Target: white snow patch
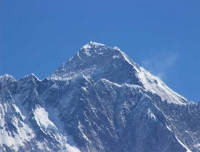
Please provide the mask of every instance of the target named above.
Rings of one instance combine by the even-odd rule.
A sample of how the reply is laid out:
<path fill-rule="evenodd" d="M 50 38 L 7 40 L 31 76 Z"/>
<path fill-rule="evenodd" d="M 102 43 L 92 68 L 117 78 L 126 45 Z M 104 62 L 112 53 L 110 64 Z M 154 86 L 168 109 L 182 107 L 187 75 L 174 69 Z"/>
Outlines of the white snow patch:
<path fill-rule="evenodd" d="M 59 117 L 60 111 L 59 113 L 58 109 L 45 108 L 45 109 L 48 114 L 48 119 L 55 125 L 58 130 L 59 134 L 61 131 L 61 133 L 65 133 L 63 129 L 64 128 L 64 124 L 60 121 Z"/>
<path fill-rule="evenodd" d="M 83 46 L 82 48 L 87 50 L 88 49 L 92 48 L 93 45 L 93 47 L 102 46 L 106 46 L 104 44 L 90 41 L 90 42 Z"/>
<path fill-rule="evenodd" d="M 166 125 L 166 126 L 169 131 L 174 132 L 170 129 L 172 128 L 168 128 L 170 127 Z"/>
<path fill-rule="evenodd" d="M 86 92 L 87 92 L 87 88 L 86 87 L 82 87 L 82 89 Z"/>
<path fill-rule="evenodd" d="M 155 122 L 156 120 L 156 116 L 152 113 L 150 109 L 148 107 L 148 113 L 147 111 L 148 116 L 154 120 Z"/>
<path fill-rule="evenodd" d="M 112 48 L 119 51 L 121 51 L 120 48 L 119 48 L 115 46 Z"/>
<path fill-rule="evenodd" d="M 54 131 L 56 133 L 58 130 L 56 126 L 50 121 L 48 117 L 48 113 L 46 112 L 44 108 L 40 107 L 38 108 L 34 111 L 35 119 L 37 123 L 43 130 L 43 131 L 50 130 Z"/>
<path fill-rule="evenodd" d="M 57 130 L 58 131 L 54 134 L 56 139 L 61 145 L 63 150 L 59 150 L 59 152 L 80 152 L 78 148 L 76 148 L 76 145 L 71 137 L 67 135 L 64 129 L 64 125 L 62 121 L 60 121 L 59 117 L 59 113 L 60 113 L 57 109 L 45 108 L 46 112 L 48 113 L 48 117 L 49 121 L 50 121 L 56 126 Z"/>
<path fill-rule="evenodd" d="M 91 47 L 91 45 L 89 44 L 84 45 L 82 48 L 85 49 L 90 49 Z"/>
<path fill-rule="evenodd" d="M 80 152 L 80 150 L 75 147 L 71 146 L 68 144 L 66 144 L 67 151 L 66 150 L 58 151 L 60 152 Z"/>
<path fill-rule="evenodd" d="M 121 58 L 119 56 L 115 55 L 111 58 L 116 59 Z"/>

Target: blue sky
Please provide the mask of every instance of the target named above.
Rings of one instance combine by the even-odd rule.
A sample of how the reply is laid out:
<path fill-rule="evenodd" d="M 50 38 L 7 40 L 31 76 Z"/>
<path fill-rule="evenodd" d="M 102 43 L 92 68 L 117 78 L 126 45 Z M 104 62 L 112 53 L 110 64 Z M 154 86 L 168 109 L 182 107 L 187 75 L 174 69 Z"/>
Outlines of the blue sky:
<path fill-rule="evenodd" d="M 192 101 L 200 101 L 200 1 L 184 0 L 164 1 L 109 1 L 65 0 L 18 0 L 0 0 L 0 75 L 7 73 L 11 75 L 18 80 L 25 75 L 33 73 L 42 79 L 48 76 L 77 52 L 82 46 L 90 41 L 94 41 L 103 43 L 109 46 L 117 46 L 129 56 L 134 61 L 148 70 L 155 75 L 160 77 L 165 83 L 175 91 Z"/>

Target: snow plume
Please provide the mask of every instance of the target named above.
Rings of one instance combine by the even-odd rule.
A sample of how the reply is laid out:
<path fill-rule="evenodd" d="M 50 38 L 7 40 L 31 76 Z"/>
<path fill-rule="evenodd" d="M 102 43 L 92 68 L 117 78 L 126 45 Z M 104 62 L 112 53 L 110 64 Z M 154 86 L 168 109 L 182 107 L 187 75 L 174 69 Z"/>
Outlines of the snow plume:
<path fill-rule="evenodd" d="M 173 52 L 162 51 L 164 52 L 156 53 L 152 53 L 152 55 L 151 55 L 147 58 L 146 58 L 142 61 L 142 65 L 149 71 L 158 77 L 162 79 L 164 79 L 166 76 L 167 70 L 171 67 L 175 65 L 175 63 L 178 59 L 179 55 L 177 53 Z"/>

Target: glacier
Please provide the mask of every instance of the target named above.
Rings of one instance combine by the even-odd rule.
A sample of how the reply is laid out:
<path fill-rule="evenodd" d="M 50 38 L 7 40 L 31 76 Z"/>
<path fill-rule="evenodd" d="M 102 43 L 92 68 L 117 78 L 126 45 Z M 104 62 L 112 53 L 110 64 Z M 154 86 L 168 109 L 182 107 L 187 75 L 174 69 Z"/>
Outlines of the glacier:
<path fill-rule="evenodd" d="M 33 74 L 27 75 L 17 81 L 11 76 L 7 74 L 0 76 L 0 151 L 9 151 L 13 152 L 18 151 L 47 151 L 52 152 L 56 151 L 77 152 L 108 152 L 113 151 L 118 152 L 158 152 L 162 151 L 173 152 L 191 151 L 196 152 L 200 151 L 200 103 L 190 102 L 185 98 L 172 90 L 161 80 L 148 72 L 130 59 L 126 54 L 117 47 L 110 47 L 100 43 L 94 42 L 89 42 L 81 48 L 75 55 L 62 65 L 48 77 L 42 80 Z"/>

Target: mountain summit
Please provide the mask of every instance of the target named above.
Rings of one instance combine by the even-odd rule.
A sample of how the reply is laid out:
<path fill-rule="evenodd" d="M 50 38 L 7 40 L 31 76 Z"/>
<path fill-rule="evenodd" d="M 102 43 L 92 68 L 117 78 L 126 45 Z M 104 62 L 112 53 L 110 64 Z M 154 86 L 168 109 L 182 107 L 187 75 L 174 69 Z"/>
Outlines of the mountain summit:
<path fill-rule="evenodd" d="M 200 103 L 189 102 L 183 97 L 172 90 L 168 87 L 158 78 L 154 76 L 131 60 L 128 56 L 117 47 L 110 47 L 100 43 L 94 42 L 89 42 L 78 51 L 75 56 L 62 65 L 46 79 L 40 80 L 33 74 L 24 77 L 17 81 L 12 77 L 8 75 L 0 76 L 0 151 L 67 151 L 71 152 L 76 151 L 84 151 L 82 152 L 97 151 L 107 152 L 111 151 L 128 152 L 133 152 L 137 151 L 146 152 L 174 151 L 179 152 L 188 151 L 200 151 Z"/>
<path fill-rule="evenodd" d="M 90 78 L 96 82 L 100 79 L 103 78 L 115 83 L 121 84 L 125 83 L 129 84 L 138 85 L 149 91 L 153 93 L 157 93 L 164 100 L 175 103 L 179 104 L 183 104 L 187 102 L 187 100 L 173 91 L 168 87 L 158 78 L 152 75 L 143 68 L 139 66 L 135 63 L 123 52 L 117 47 L 109 47 L 103 44 L 95 42 L 90 42 L 82 47 L 73 58 L 71 58 L 68 62 L 64 63 L 61 67 L 52 74 L 51 78 L 54 79 L 63 78 L 69 79 L 73 79 L 78 76 L 83 75 Z"/>

